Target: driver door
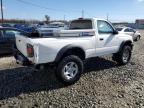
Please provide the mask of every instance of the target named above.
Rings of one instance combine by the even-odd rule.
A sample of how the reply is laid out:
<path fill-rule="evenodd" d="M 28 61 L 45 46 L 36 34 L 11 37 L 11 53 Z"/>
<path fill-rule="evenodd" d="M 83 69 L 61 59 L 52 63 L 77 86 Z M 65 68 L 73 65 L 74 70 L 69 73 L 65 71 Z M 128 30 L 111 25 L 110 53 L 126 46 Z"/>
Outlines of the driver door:
<path fill-rule="evenodd" d="M 101 20 L 98 20 L 97 23 L 97 31 L 98 29 L 97 33 L 98 32 L 97 36 L 96 49 L 96 55 L 99 56 L 105 55 L 108 54 L 116 53 L 119 47 L 120 43 L 119 38 L 118 40 L 118 35 L 113 31 L 115 31 L 111 24 L 109 22 Z"/>

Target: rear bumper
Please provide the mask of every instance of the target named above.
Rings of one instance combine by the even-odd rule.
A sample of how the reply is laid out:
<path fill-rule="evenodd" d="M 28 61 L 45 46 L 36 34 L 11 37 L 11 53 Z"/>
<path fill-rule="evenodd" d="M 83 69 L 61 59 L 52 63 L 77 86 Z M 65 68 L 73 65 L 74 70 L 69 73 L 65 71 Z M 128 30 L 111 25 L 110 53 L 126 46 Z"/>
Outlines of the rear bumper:
<path fill-rule="evenodd" d="M 19 64 L 23 66 L 32 66 L 34 64 L 30 61 L 19 51 L 18 50 L 17 48 L 13 48 L 13 53 L 15 60 L 16 58 L 16 63 Z"/>
<path fill-rule="evenodd" d="M 51 67 L 53 67 L 57 64 L 53 63 L 39 64 L 35 64 L 32 62 L 26 57 L 15 47 L 13 47 L 13 53 L 15 60 L 16 58 L 16 63 L 19 64 L 23 66 L 27 66 L 32 68 L 36 70 L 42 70 L 50 66 Z"/>

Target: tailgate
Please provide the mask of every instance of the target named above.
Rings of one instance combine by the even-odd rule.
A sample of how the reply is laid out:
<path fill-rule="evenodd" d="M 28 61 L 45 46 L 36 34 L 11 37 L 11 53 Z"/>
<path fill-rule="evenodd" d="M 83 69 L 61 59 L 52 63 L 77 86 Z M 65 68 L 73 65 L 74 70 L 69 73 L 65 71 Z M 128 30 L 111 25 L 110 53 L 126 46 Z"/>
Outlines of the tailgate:
<path fill-rule="evenodd" d="M 18 50 L 26 57 L 27 57 L 27 43 L 31 42 L 30 41 L 30 38 L 22 36 L 16 36 L 16 45 Z"/>

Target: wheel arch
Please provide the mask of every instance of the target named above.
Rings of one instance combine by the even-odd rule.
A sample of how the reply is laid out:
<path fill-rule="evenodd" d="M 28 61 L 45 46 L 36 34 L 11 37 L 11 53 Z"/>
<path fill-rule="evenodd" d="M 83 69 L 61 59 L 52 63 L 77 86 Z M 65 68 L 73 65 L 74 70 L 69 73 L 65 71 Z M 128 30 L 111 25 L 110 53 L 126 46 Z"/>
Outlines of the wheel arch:
<path fill-rule="evenodd" d="M 119 51 L 119 52 L 122 51 L 122 50 L 125 45 L 129 45 L 133 50 L 133 42 L 130 40 L 126 40 L 128 41 L 123 41 L 120 46 Z"/>
<path fill-rule="evenodd" d="M 56 55 L 55 62 L 57 63 L 63 58 L 66 56 L 71 55 L 77 55 L 80 59 L 85 60 L 85 56 L 86 57 L 84 49 L 82 47 L 73 45 L 68 45 L 64 47 L 58 52 L 58 54 Z"/>

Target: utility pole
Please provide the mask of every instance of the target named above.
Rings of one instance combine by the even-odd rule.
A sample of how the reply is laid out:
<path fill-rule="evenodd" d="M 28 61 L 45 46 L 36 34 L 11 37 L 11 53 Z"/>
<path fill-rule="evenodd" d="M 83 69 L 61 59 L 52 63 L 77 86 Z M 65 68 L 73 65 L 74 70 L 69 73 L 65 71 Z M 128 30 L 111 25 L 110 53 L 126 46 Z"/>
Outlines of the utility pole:
<path fill-rule="evenodd" d="M 82 10 L 82 18 L 84 18 L 84 10 Z"/>
<path fill-rule="evenodd" d="M 109 13 L 107 13 L 107 22 L 109 19 Z"/>
<path fill-rule="evenodd" d="M 66 15 L 64 15 L 64 22 L 66 19 Z"/>
<path fill-rule="evenodd" d="M 2 24 L 4 20 L 3 15 L 3 0 L 1 0 L 1 18 Z"/>

